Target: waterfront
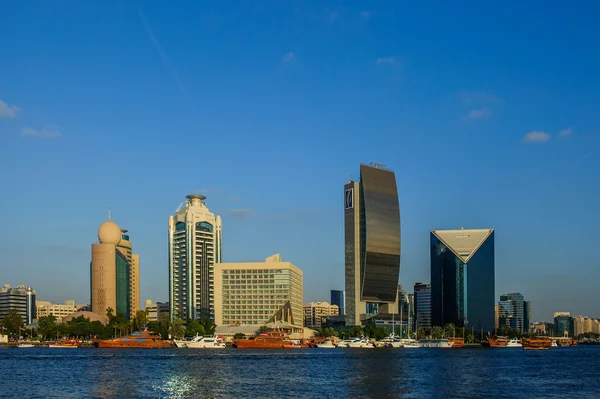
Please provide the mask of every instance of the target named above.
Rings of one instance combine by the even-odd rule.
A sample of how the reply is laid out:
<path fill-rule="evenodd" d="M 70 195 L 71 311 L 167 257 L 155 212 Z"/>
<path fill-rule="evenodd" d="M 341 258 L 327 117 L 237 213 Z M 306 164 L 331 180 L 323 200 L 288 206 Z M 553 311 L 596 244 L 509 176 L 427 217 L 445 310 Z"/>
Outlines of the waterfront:
<path fill-rule="evenodd" d="M 530 398 L 534 397 L 559 398 L 570 396 L 581 398 L 598 398 L 600 391 L 597 382 L 600 365 L 600 347 L 554 348 L 540 352 L 528 352 L 521 349 L 418 349 L 414 350 L 386 349 L 367 351 L 358 349 L 230 350 L 215 351 L 180 349 L 132 350 L 79 348 L 75 350 L 40 348 L 0 348 L 0 368 L 4 372 L 0 382 L 0 398 L 22 397 L 27 398 L 146 398 L 251 397 L 259 398 L 286 397 L 319 398 L 329 397 L 342 398 Z"/>

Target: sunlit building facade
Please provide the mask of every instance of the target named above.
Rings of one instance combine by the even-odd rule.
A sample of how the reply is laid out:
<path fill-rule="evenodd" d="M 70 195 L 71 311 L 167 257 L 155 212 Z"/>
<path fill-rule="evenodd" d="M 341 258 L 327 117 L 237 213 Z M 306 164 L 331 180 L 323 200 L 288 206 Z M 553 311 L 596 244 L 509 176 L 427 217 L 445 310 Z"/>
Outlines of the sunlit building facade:
<path fill-rule="evenodd" d="M 169 266 L 169 293 L 170 315 L 171 319 L 180 318 L 184 320 L 202 320 L 207 317 L 214 320 L 214 265 L 221 262 L 222 253 L 222 224 L 220 216 L 216 216 L 209 210 L 204 201 L 207 197 L 200 195 L 187 195 L 188 200 L 179 206 L 174 215 L 170 216 L 168 224 Z"/>
<path fill-rule="evenodd" d="M 360 164 L 360 181 L 349 181 L 344 187 L 345 275 L 345 304 L 346 326 L 360 325 L 362 321 L 379 313 L 391 313 L 391 307 L 396 307 L 397 295 L 397 287 L 400 269 L 401 238 L 400 233 L 400 213 L 395 173 L 378 165 L 371 166 Z"/>
<path fill-rule="evenodd" d="M 268 258 L 263 262 L 231 263 L 215 264 L 215 324 L 220 325 L 263 325 L 269 322 L 280 321 L 296 326 L 303 327 L 303 271 L 290 262 L 281 261 L 281 255 L 277 254 Z"/>
<path fill-rule="evenodd" d="M 25 288 L 25 285 L 20 285 L 14 288 L 7 284 L 6 284 L 2 287 L 0 287 L 0 323 L 9 313 L 11 309 L 15 309 L 22 318 L 24 324 L 29 325 L 36 317 L 36 291 L 30 287 Z"/>
<path fill-rule="evenodd" d="M 338 306 L 327 302 L 311 302 L 304 305 L 304 326 L 310 328 L 321 328 L 325 322 L 328 317 L 334 316 L 338 316 L 340 312 Z"/>
<path fill-rule="evenodd" d="M 461 229 L 459 230 L 431 230 L 430 241 L 431 279 L 431 317 L 432 326 L 444 326 L 451 323 L 457 326 L 466 326 L 476 331 L 493 332 L 495 325 L 495 262 L 494 229 L 485 229 L 471 230 Z"/>

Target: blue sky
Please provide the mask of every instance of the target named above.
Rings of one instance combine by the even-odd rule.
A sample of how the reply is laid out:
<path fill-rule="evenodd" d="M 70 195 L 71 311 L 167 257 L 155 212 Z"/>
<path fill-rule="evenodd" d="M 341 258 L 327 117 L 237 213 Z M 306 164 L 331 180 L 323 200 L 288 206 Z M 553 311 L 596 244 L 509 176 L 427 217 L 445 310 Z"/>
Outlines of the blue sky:
<path fill-rule="evenodd" d="M 536 2 L 519 3 L 435 2 L 419 5 L 395 2 L 251 1 L 162 2 L 19 2 L 5 3 L 0 19 L 3 49 L 0 61 L 0 283 L 32 285 L 42 300 L 88 302 L 90 248 L 110 206 L 114 221 L 130 231 L 135 251 L 141 254 L 141 299 L 168 300 L 167 219 L 189 192 L 205 192 L 210 209 L 223 216 L 225 261 L 257 261 L 278 252 L 305 271 L 305 300 L 328 300 L 329 290 L 343 288 L 343 185 L 349 177 L 358 178 L 360 162 L 380 162 L 395 170 L 398 182 L 403 240 L 400 282 L 406 286 L 429 279 L 428 233 L 430 229 L 496 228 L 496 294 L 518 290 L 533 302 L 534 319 L 550 320 L 553 310 L 600 317 L 596 295 L 600 269 L 593 248 L 598 241 L 600 86 L 598 3 Z"/>

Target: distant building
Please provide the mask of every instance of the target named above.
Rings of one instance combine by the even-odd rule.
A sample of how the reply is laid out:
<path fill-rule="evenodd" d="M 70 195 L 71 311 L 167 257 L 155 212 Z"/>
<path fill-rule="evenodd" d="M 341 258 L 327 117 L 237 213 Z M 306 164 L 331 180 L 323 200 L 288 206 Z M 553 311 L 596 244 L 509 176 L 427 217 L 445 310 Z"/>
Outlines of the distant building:
<path fill-rule="evenodd" d="M 214 287 L 215 303 L 215 324 L 219 325 L 250 324 L 263 325 L 271 321 L 284 321 L 292 325 L 303 327 L 303 271 L 291 263 L 282 261 L 280 255 L 276 254 L 268 258 L 263 262 L 235 263 L 221 263 L 215 265 L 215 283 Z"/>
<path fill-rule="evenodd" d="M 345 304 L 346 326 L 361 325 L 362 321 L 373 316 L 378 312 L 390 314 L 390 306 L 396 306 L 397 296 L 397 285 L 399 276 L 401 243 L 400 236 L 400 215 L 397 186 L 394 172 L 378 165 L 372 166 L 360 164 L 360 181 L 349 181 L 344 187 L 345 272 Z"/>
<path fill-rule="evenodd" d="M 332 305 L 337 305 L 339 309 L 339 314 L 340 316 L 345 315 L 345 291 L 341 290 L 331 290 L 330 297 L 330 301 Z"/>
<path fill-rule="evenodd" d="M 414 331 L 416 322 L 415 321 L 416 316 L 415 303 L 415 297 L 414 293 L 412 294 L 407 294 L 409 303 L 409 315 L 408 326 L 409 324 L 411 330 Z"/>
<path fill-rule="evenodd" d="M 25 325 L 29 325 L 37 317 L 35 305 L 36 299 L 36 292 L 30 287 L 27 288 L 23 285 L 13 288 L 9 284 L 5 284 L 0 290 L 0 323 L 6 317 L 11 309 L 15 309 L 22 318 Z"/>
<path fill-rule="evenodd" d="M 146 300 L 145 303 L 145 310 L 147 314 L 148 322 L 157 322 L 158 320 L 158 308 L 157 304 L 152 303 L 152 300 Z"/>
<path fill-rule="evenodd" d="M 170 315 L 171 319 L 180 318 L 184 320 L 202 320 L 207 317 L 214 321 L 214 265 L 221 262 L 222 252 L 222 224 L 220 216 L 216 216 L 209 210 L 204 201 L 207 197 L 200 195 L 187 195 L 188 200 L 179 206 L 174 215 L 169 217 L 168 226 L 169 276 L 169 293 Z"/>
<path fill-rule="evenodd" d="M 465 325 L 478 331 L 492 332 L 495 326 L 495 264 L 494 229 L 487 229 L 469 230 L 461 229 L 459 230 L 432 230 L 430 237 L 431 281 L 431 321 L 433 326 L 443 326 L 450 323 L 461 327 Z"/>
<path fill-rule="evenodd" d="M 534 322 L 530 324 L 530 330 L 533 334 L 542 335 L 553 335 L 554 328 L 554 324 L 553 323 L 541 322 Z"/>
<path fill-rule="evenodd" d="M 573 320 L 570 315 L 570 312 L 554 312 L 554 335 L 558 337 L 568 336 L 572 337 L 574 334 L 574 325 Z"/>
<path fill-rule="evenodd" d="M 574 336 L 576 337 L 583 334 L 589 333 L 593 333 L 594 329 L 594 324 L 593 319 L 586 316 L 573 316 Z"/>
<path fill-rule="evenodd" d="M 48 316 L 53 315 L 58 321 L 62 321 L 63 317 L 67 316 L 78 311 L 79 307 L 80 306 L 76 305 L 74 300 L 69 300 L 61 304 L 54 304 L 50 302 L 46 301 L 36 301 L 37 319 Z"/>
<path fill-rule="evenodd" d="M 304 305 L 304 326 L 310 328 L 321 328 L 324 323 L 325 323 L 327 318 L 331 316 L 337 316 L 340 314 L 338 305 L 329 304 L 328 302 L 311 302 Z"/>
<path fill-rule="evenodd" d="M 531 305 L 529 301 L 525 301 L 523 295 L 519 293 L 505 293 L 500 296 L 500 300 L 498 303 L 498 327 L 506 326 L 526 333 L 529 329 L 529 317 L 531 310 Z"/>
<path fill-rule="evenodd" d="M 133 264 L 129 236 L 125 234 L 126 230 L 122 230 L 115 222 L 108 220 L 101 225 L 98 231 L 99 244 L 92 244 L 91 279 L 91 311 L 104 317 L 110 307 L 115 315 L 121 313 L 127 321 L 132 317 L 132 310 L 139 309 L 139 304 L 132 304 L 132 300 L 139 300 L 139 272 L 136 268 L 140 265 Z M 132 294 L 132 289 L 138 292 Z"/>
<path fill-rule="evenodd" d="M 157 316 L 158 320 L 160 320 L 162 315 L 165 314 L 170 315 L 170 303 L 168 302 L 158 302 L 156 303 L 157 309 Z"/>
<path fill-rule="evenodd" d="M 415 331 L 421 328 L 431 327 L 431 285 L 418 282 L 414 284 L 415 318 L 414 327 Z"/>

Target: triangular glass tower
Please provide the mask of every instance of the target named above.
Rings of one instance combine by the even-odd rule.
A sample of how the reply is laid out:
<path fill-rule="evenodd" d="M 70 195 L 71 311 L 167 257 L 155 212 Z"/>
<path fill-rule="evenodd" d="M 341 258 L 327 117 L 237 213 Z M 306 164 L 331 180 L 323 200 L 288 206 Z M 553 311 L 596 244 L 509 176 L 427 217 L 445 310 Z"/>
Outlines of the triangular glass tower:
<path fill-rule="evenodd" d="M 432 326 L 443 326 L 451 323 L 459 326 L 465 326 L 481 333 L 493 331 L 495 324 L 495 264 L 494 229 L 481 229 L 473 230 L 461 229 L 459 230 L 431 230 L 430 252 L 431 258 L 431 288 Z"/>

